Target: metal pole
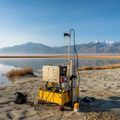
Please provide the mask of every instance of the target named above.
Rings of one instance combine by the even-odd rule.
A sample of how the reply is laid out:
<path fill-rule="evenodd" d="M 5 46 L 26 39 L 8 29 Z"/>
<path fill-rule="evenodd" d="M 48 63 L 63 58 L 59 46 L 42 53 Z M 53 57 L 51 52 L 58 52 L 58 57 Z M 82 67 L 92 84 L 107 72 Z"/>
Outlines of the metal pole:
<path fill-rule="evenodd" d="M 69 38 L 69 65 L 70 63 L 70 36 Z"/>
<path fill-rule="evenodd" d="M 70 44 L 71 36 L 71 32 L 70 30 L 69 39 L 69 53 L 68 57 L 69 67 L 69 78 L 68 83 L 69 85 L 70 75 Z"/>

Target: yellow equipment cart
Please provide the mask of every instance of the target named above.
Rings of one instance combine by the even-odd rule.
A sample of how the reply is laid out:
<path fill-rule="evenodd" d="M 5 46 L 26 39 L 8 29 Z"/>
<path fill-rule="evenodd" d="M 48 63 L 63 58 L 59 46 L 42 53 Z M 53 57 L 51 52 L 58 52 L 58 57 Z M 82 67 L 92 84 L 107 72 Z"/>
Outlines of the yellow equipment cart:
<path fill-rule="evenodd" d="M 49 65 L 47 66 L 43 66 L 43 81 L 46 82 L 45 86 L 39 89 L 39 99 L 42 100 L 58 104 L 59 105 L 60 105 L 59 109 L 61 112 L 64 108 L 64 105 L 69 102 L 70 104 L 71 102 L 71 108 L 73 108 L 75 102 L 76 104 L 77 100 L 78 96 L 79 98 L 79 92 L 77 82 L 77 75 L 76 71 L 77 68 L 75 64 L 74 65 L 70 59 L 70 39 L 69 40 L 69 61 L 68 65 L 64 66 L 58 65 L 60 66 L 53 66 Z M 68 36 L 70 38 L 71 34 L 71 30 L 70 33 L 70 34 L 65 33 L 64 36 L 64 37 Z"/>

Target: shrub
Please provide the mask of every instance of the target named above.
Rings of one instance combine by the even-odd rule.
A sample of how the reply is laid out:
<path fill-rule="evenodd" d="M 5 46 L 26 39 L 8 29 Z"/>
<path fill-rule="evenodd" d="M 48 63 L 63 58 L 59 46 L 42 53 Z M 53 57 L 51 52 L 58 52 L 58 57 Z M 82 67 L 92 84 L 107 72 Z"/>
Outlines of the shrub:
<path fill-rule="evenodd" d="M 8 78 L 12 78 L 18 76 L 22 76 L 26 74 L 33 74 L 33 69 L 31 68 L 25 68 L 21 69 L 13 69 L 6 74 L 6 75 Z"/>
<path fill-rule="evenodd" d="M 120 68 L 120 64 L 115 64 L 113 65 L 109 64 L 111 65 L 99 66 L 93 66 L 95 67 L 89 66 L 84 66 L 80 68 L 78 68 L 78 71 L 85 70 L 94 70 L 92 69 L 96 70 L 105 69 L 109 69 Z"/>
<path fill-rule="evenodd" d="M 94 70 L 104 69 L 102 66 L 96 66 L 95 65 Z"/>
<path fill-rule="evenodd" d="M 80 68 L 78 68 L 78 71 L 85 70 L 93 70 L 93 67 L 91 66 L 84 66 Z"/>

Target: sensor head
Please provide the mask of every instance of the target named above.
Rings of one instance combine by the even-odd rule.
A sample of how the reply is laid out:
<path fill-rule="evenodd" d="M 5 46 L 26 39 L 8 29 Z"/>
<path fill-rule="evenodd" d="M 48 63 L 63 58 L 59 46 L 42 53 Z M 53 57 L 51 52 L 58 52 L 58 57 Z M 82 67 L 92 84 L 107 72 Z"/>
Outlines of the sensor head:
<path fill-rule="evenodd" d="M 70 37 L 70 34 L 66 33 L 64 33 L 64 37 Z"/>

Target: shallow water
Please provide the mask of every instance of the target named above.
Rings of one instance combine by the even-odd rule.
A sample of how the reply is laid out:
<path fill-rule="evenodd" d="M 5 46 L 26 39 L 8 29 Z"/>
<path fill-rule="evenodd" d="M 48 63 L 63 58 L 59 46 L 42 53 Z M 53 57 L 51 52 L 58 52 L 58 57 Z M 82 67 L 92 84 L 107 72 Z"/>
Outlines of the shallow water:
<path fill-rule="evenodd" d="M 34 69 L 35 70 L 41 70 L 43 65 L 49 65 L 47 64 L 58 65 L 65 65 L 65 59 L 51 59 L 53 58 L 45 59 L 39 58 L 35 59 L 31 58 L 30 60 L 30 58 L 24 59 L 26 58 L 18 59 L 20 58 L 12 59 L 2 59 L 4 58 L 0 59 L 0 87 L 3 81 L 4 85 L 5 84 L 12 82 L 10 81 L 4 76 L 2 76 L 2 74 L 6 74 L 8 72 L 13 69 L 20 68 L 29 67 Z M 87 66 L 102 66 L 112 64 L 120 64 L 120 60 L 118 59 L 119 60 L 115 59 L 116 60 L 112 59 L 79 59 L 78 62 L 78 67 Z M 35 74 L 39 75 L 42 73 L 38 74 L 40 73 L 36 73 Z M 66 61 L 67 62 L 68 62 L 67 58 Z M 75 62 L 76 64 L 76 61 Z"/>
<path fill-rule="evenodd" d="M 5 74 L 11 70 L 11 69 L 15 69 L 15 67 L 13 66 L 6 65 L 0 64 L 0 86 L 2 86 L 2 84 L 10 83 L 10 82 L 6 76 L 5 78 Z"/>

